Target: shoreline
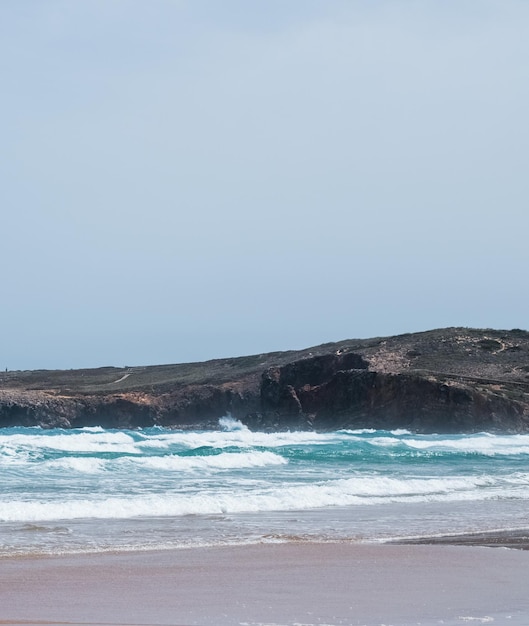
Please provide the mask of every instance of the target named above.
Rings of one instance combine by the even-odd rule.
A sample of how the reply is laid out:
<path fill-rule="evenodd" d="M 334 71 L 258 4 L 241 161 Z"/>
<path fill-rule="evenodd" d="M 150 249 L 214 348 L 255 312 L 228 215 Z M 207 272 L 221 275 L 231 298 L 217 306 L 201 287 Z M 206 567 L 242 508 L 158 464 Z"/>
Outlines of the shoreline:
<path fill-rule="evenodd" d="M 529 562 L 529 552 L 522 550 L 498 550 L 472 545 L 447 545 L 324 543 L 260 544 L 159 551 L 0 559 L 0 624 L 50 624 L 186 626 L 250 626 L 304 624 L 394 626 L 477 623 L 508 623 L 512 626 L 527 624 L 529 620 L 529 602 L 525 583 Z"/>
<path fill-rule="evenodd" d="M 308 539 L 302 538 L 280 539 L 276 541 L 256 540 L 242 540 L 237 542 L 178 545 L 131 548 L 118 547 L 103 549 L 65 551 L 56 553 L 43 551 L 27 552 L 0 553 L 0 567 L 2 562 L 17 559 L 21 560 L 107 556 L 156 554 L 196 550 L 232 549 L 249 548 L 260 546 L 283 546 L 287 545 L 310 546 L 340 545 L 345 546 L 407 546 L 417 545 L 502 548 L 525 551 L 529 550 L 529 527 L 513 529 L 499 529 L 484 531 L 405 537 L 390 539 L 349 540 L 344 538 Z"/>

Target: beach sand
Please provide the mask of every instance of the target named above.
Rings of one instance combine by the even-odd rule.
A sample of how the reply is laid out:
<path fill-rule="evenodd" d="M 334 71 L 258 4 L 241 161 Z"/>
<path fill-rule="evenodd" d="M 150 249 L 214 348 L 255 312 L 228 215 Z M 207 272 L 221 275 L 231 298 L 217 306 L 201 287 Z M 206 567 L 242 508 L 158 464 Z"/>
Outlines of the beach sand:
<path fill-rule="evenodd" d="M 41 557 L 7 558 L 0 560 L 0 624 L 78 624 L 219 625 L 306 625 L 311 624 L 389 626 L 480 624 L 520 626 L 529 624 L 529 552 L 502 548 L 437 545 L 406 545 L 334 543 L 314 544 L 294 543 L 187 549 L 153 552 Z"/>

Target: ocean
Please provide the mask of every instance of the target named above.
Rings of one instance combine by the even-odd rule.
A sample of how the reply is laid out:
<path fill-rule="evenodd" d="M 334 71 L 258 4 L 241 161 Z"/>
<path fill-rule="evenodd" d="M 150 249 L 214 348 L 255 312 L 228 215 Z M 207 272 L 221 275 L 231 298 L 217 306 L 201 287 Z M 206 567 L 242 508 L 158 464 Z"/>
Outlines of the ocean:
<path fill-rule="evenodd" d="M 0 556 L 130 551 L 271 542 L 373 542 L 494 530 L 514 530 L 527 527 L 529 492 L 529 435 L 503 435 L 484 432 L 470 435 L 420 435 L 406 431 L 342 430 L 334 432 L 252 432 L 231 417 L 220 418 L 218 430 L 196 431 L 153 428 L 135 430 L 10 428 L 0 430 Z"/>

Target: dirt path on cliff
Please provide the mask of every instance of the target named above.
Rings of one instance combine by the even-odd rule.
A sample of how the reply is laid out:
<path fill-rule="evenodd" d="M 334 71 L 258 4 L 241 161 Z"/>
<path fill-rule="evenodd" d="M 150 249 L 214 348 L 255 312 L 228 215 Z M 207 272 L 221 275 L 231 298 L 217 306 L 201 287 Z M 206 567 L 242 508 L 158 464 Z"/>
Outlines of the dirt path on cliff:
<path fill-rule="evenodd" d="M 131 374 L 132 372 L 128 373 L 127 373 L 120 378 L 110 383 L 111 384 L 116 384 L 121 382 L 128 378 Z"/>

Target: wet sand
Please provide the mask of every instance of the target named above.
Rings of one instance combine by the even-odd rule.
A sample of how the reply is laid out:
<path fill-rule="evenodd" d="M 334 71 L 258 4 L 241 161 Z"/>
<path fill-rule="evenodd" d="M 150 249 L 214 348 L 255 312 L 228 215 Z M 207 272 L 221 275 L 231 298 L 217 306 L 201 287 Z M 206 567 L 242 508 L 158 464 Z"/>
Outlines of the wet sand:
<path fill-rule="evenodd" d="M 307 625 L 311 624 L 389 626 L 480 624 L 525 625 L 529 623 L 529 552 L 498 548 L 439 545 L 271 544 L 232 547 L 198 548 L 157 552 L 0 559 L 0 624 L 118 624 L 230 626 L 235 625 Z"/>

